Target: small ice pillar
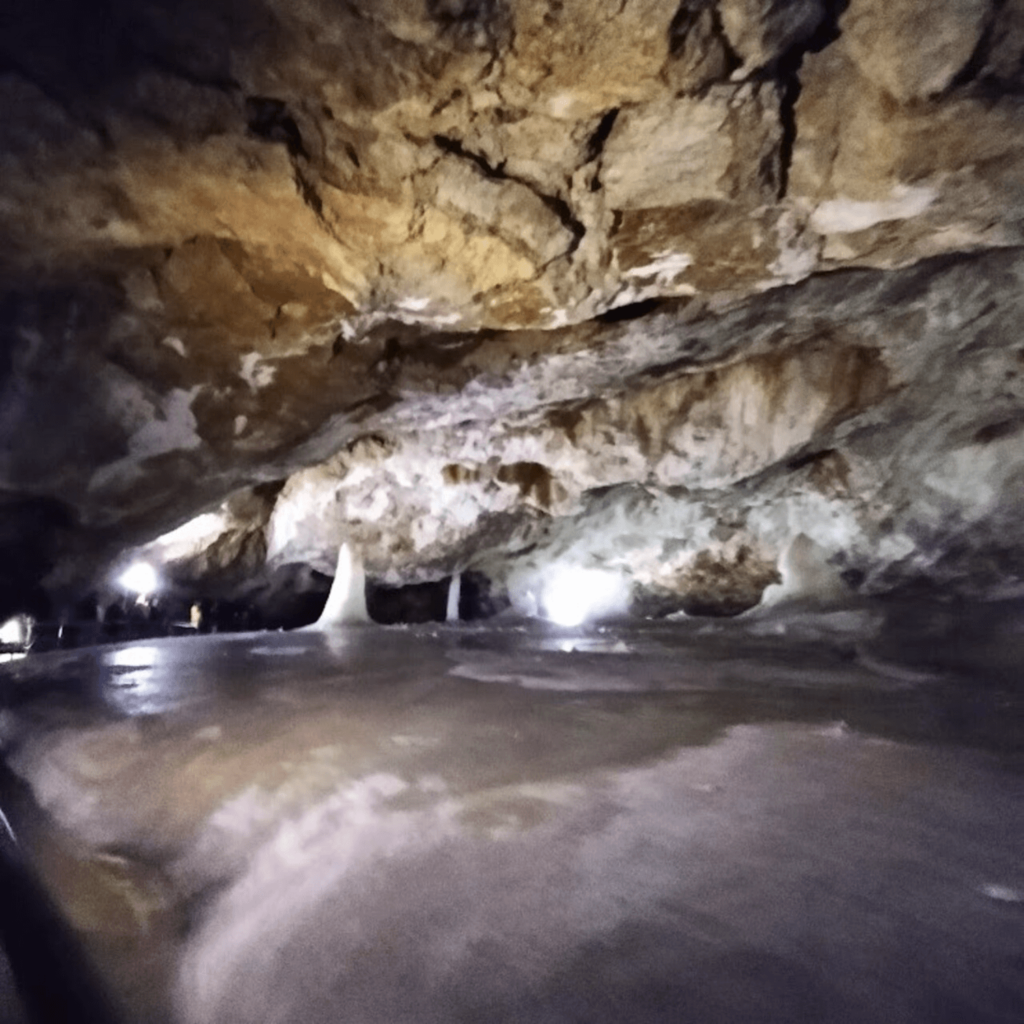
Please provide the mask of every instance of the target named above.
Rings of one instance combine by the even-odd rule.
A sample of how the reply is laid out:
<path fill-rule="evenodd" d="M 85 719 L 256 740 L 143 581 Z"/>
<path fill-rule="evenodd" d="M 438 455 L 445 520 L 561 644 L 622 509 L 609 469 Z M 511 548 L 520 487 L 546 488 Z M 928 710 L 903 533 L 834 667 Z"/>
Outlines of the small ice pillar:
<path fill-rule="evenodd" d="M 824 605 L 834 604 L 850 596 L 850 590 L 843 581 L 837 568 L 828 562 L 829 552 L 805 533 L 800 532 L 792 539 L 781 555 L 778 566 L 782 579 L 782 584 L 769 586 L 762 595 L 761 604 L 767 605 L 793 599 Z"/>
<path fill-rule="evenodd" d="M 459 609 L 461 593 L 461 572 L 456 572 L 451 576 L 447 598 L 446 621 L 450 623 L 459 621 Z"/>
<path fill-rule="evenodd" d="M 315 626 L 322 628 L 349 623 L 366 622 L 370 621 L 366 605 L 365 590 L 365 574 L 361 557 L 354 554 L 346 542 L 340 546 L 335 577 L 324 608 Z"/>

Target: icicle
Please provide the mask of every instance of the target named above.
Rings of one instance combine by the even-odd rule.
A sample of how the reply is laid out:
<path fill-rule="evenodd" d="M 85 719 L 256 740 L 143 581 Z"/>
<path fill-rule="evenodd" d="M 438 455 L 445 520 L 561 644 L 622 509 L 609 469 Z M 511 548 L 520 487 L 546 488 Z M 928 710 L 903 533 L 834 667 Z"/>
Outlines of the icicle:
<path fill-rule="evenodd" d="M 344 543 L 340 546 L 335 577 L 324 609 L 316 624 L 317 628 L 326 628 L 337 625 L 370 621 L 366 606 L 365 591 L 365 575 L 361 558 L 353 553 L 348 544 Z"/>
<path fill-rule="evenodd" d="M 450 581 L 447 599 L 446 621 L 450 623 L 459 621 L 459 608 L 461 592 L 461 572 L 454 572 Z"/>

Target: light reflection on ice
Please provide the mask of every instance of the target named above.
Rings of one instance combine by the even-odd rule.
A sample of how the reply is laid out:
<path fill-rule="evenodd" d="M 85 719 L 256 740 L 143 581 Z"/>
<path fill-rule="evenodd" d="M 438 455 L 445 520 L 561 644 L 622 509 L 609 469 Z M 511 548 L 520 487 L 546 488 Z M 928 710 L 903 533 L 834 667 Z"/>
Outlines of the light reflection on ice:
<path fill-rule="evenodd" d="M 106 659 L 106 664 L 125 670 L 145 669 L 152 668 L 160 660 L 160 651 L 158 647 L 151 645 L 131 645 L 133 646 L 118 649 L 111 652 Z"/>
<path fill-rule="evenodd" d="M 1024 891 L 1005 885 L 997 883 L 987 883 L 981 886 L 981 892 L 991 899 L 1002 902 L 1019 903 L 1024 902 Z"/>
<path fill-rule="evenodd" d="M 154 645 L 133 645 L 129 647 L 116 649 L 108 654 L 105 660 L 107 665 L 111 667 L 111 682 L 113 686 L 129 687 L 144 692 L 156 689 L 156 672 L 162 657 L 160 648 Z"/>

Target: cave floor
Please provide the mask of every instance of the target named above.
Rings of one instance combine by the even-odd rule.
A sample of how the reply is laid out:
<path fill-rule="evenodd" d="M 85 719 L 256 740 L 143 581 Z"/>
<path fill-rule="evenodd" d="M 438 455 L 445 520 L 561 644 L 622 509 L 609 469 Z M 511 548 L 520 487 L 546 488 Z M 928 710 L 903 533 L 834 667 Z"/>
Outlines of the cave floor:
<path fill-rule="evenodd" d="M 661 622 L 570 630 L 513 622 L 176 638 L 42 655 L 6 666 L 0 681 L 0 736 L 8 770 L 5 803 L 29 857 L 130 1021 L 212 1024 L 499 1022 L 1014 1022 L 1024 1019 L 1024 701 L 1016 677 L 1018 632 L 988 661 L 893 629 L 869 631 L 860 612 L 738 625 Z"/>

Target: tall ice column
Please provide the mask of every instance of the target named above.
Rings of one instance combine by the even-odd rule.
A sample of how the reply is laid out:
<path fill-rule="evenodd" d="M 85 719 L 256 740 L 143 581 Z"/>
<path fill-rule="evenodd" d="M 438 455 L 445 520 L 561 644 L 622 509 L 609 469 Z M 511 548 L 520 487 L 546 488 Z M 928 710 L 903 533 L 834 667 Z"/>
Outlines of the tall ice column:
<path fill-rule="evenodd" d="M 316 624 L 317 629 L 350 623 L 370 622 L 366 604 L 365 591 L 365 574 L 362 559 L 359 555 L 353 553 L 347 542 L 340 546 L 335 577 L 324 609 Z"/>

